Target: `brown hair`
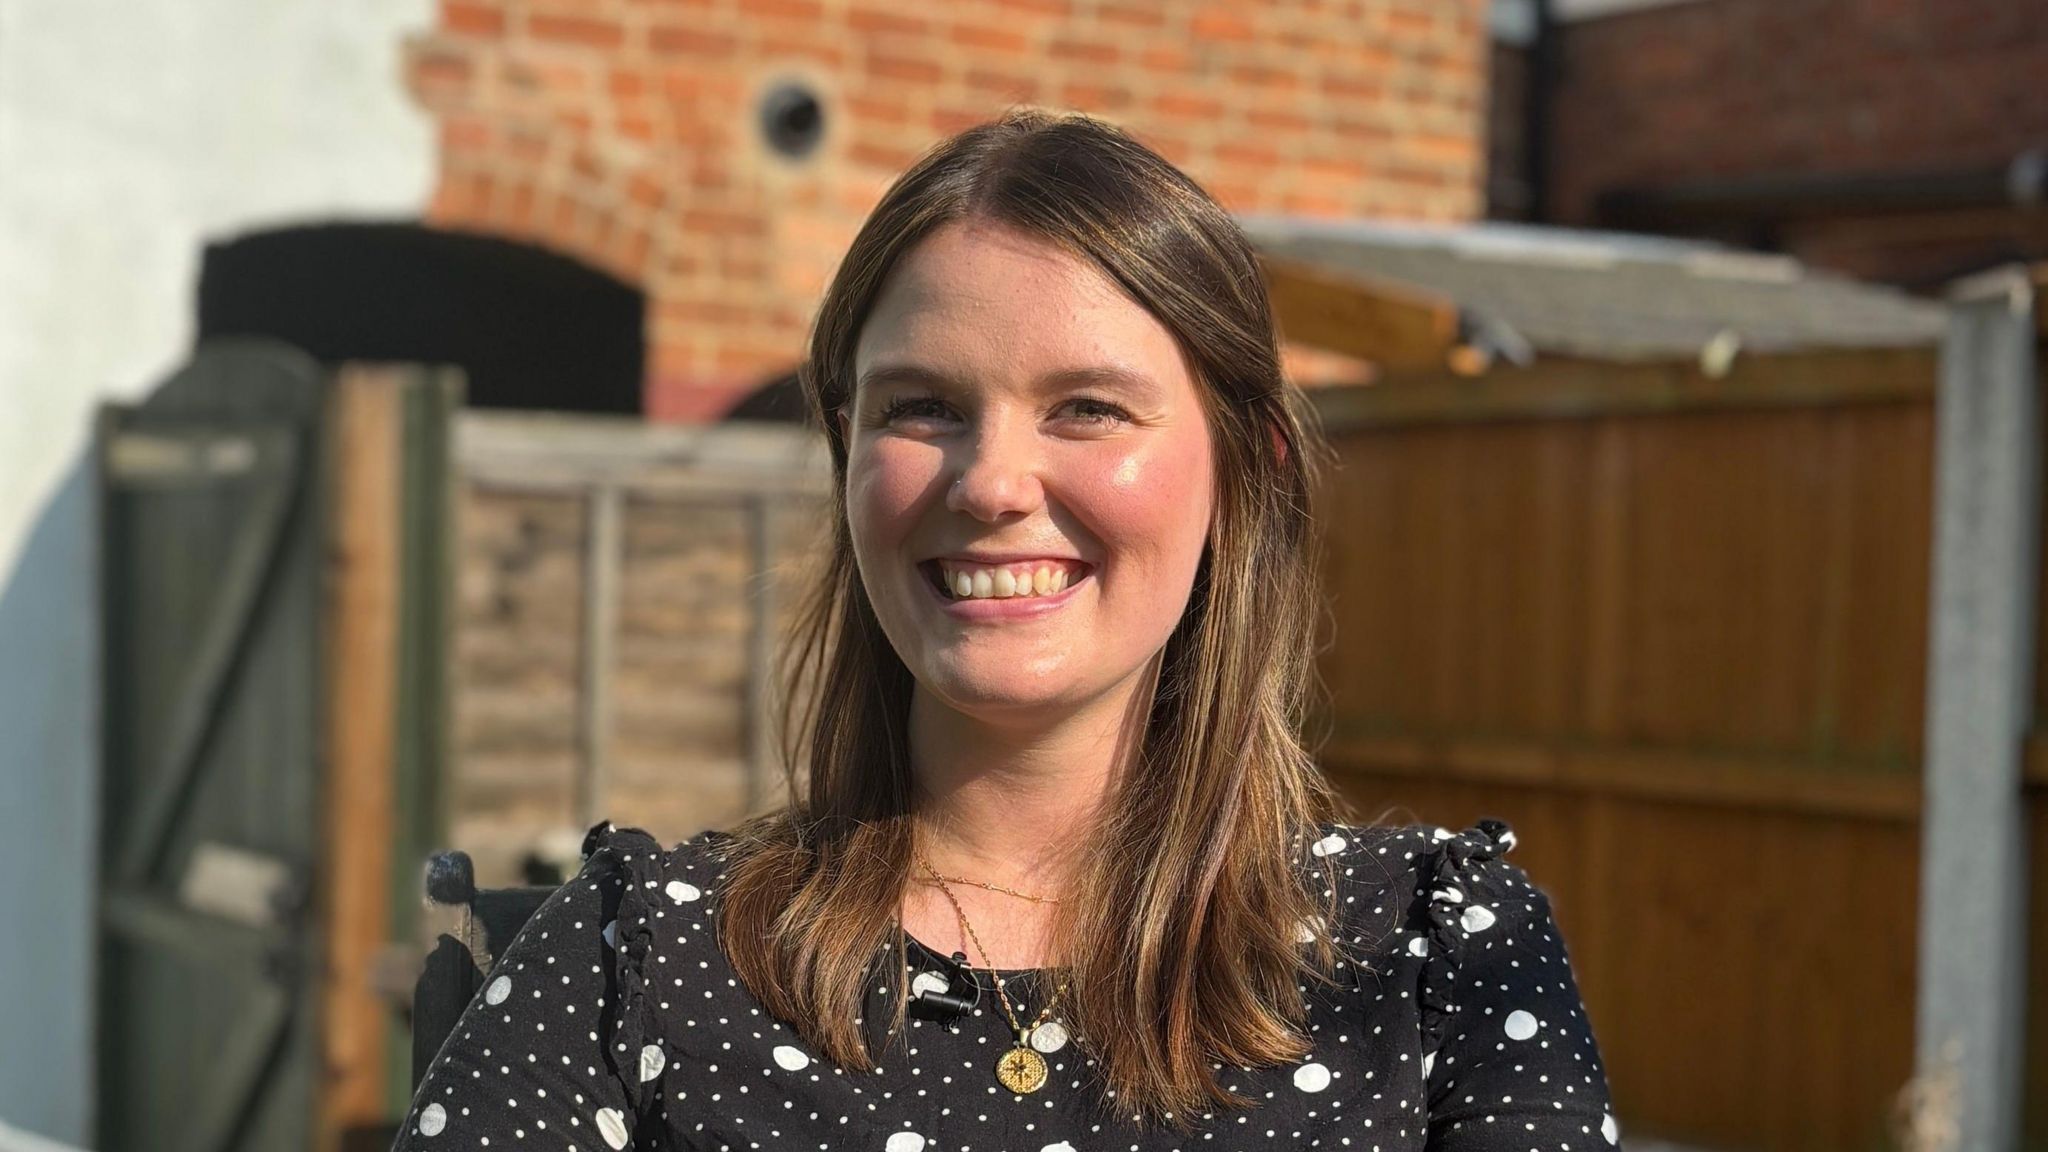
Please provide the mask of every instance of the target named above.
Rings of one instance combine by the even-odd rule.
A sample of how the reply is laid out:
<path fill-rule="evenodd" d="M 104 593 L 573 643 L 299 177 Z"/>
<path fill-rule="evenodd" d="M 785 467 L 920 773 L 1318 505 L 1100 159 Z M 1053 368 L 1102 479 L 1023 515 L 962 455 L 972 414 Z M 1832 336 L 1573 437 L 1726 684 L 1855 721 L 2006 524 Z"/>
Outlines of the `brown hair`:
<path fill-rule="evenodd" d="M 1310 536 L 1313 472 L 1327 452 L 1281 368 L 1263 277 L 1249 243 L 1227 213 L 1186 175 L 1120 129 L 1084 115 L 1020 108 L 938 144 L 888 190 L 858 234 L 825 296 L 800 379 L 828 442 L 834 472 L 828 553 L 784 653 L 784 728 L 792 804 L 736 826 L 718 902 L 720 942 L 741 977 L 768 1009 L 844 1068 L 873 1067 L 859 1013 L 878 950 L 894 944 L 891 1035 L 902 1032 L 906 938 L 894 923 L 910 870 L 912 776 L 904 737 L 914 679 L 882 631 L 857 571 L 845 507 L 848 443 L 835 415 L 852 399 L 854 354 L 862 325 L 897 260 L 942 224 L 973 218 L 1011 226 L 1090 260 L 1174 333 L 1194 369 L 1215 449 L 1217 488 L 1211 533 L 1183 615 L 1165 646 L 1130 764 L 1114 781 L 1085 862 L 1055 913 L 1051 942 L 1072 980 L 1062 1013 L 1097 1061 L 1117 1106 L 1141 1122 L 1254 1102 L 1221 1087 L 1211 1064 L 1252 1066 L 1299 1059 L 1307 1053 L 1300 982 L 1332 973 L 1335 884 L 1318 896 L 1297 869 L 1318 824 L 1341 810 L 1297 735 L 1311 684 L 1316 583 Z M 1298 942 L 1302 923 L 1329 925 L 1309 948 Z"/>

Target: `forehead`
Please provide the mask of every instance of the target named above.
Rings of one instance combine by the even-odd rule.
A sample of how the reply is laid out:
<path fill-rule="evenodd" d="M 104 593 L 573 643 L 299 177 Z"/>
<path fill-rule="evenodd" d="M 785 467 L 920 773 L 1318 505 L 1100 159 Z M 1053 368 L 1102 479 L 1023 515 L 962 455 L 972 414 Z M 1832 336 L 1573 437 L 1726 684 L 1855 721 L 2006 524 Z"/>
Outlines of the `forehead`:
<path fill-rule="evenodd" d="M 1052 365 L 1117 364 L 1167 378 L 1184 374 L 1179 345 L 1170 331 L 1091 262 L 1058 246 L 1005 225 L 983 221 L 961 221 L 942 226 L 900 257 L 862 328 L 856 351 L 856 370 L 863 372 L 877 362 L 907 360 L 982 376 L 1007 376 Z"/>

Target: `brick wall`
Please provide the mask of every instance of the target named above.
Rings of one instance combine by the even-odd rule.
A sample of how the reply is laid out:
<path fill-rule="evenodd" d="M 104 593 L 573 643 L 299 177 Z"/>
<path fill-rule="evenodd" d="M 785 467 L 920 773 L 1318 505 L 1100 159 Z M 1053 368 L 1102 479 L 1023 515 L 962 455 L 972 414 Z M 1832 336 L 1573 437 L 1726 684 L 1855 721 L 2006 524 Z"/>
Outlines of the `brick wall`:
<path fill-rule="evenodd" d="M 1144 0 L 958 0 L 916 7 L 883 0 L 442 0 L 437 28 L 410 43 L 408 87 L 439 122 L 441 167 L 429 219 L 439 226 L 485 230 L 560 250 L 607 270 L 648 293 L 649 415 L 689 421 L 719 412 L 751 386 L 796 362 L 821 290 L 859 223 L 889 181 L 936 139 L 1021 102 L 1080 108 L 1127 125 L 1239 211 L 1460 220 L 1480 213 L 1486 48 L 1483 0 L 1291 0 L 1275 3 Z M 801 162 L 774 154 L 757 126 L 757 103 L 775 82 L 797 78 L 819 96 L 827 125 L 821 146 Z"/>
<path fill-rule="evenodd" d="M 2048 145 L 2048 101 L 2040 97 L 2048 69 L 2048 3 L 2006 0 L 1701 0 L 1691 3 L 1568 24 L 1562 30 L 1554 110 L 1553 205 L 1561 222 L 1594 223 L 1594 200 L 1603 190 L 1751 176 L 1925 171 L 2002 165 L 2024 150 Z M 2048 221 L 2038 209 L 1834 218 L 1785 226 L 1766 238 L 1807 259 L 1866 275 L 1909 280 L 1984 258 L 2048 250 Z M 1513 88 L 1501 89 L 1501 100 L 1516 100 Z"/>

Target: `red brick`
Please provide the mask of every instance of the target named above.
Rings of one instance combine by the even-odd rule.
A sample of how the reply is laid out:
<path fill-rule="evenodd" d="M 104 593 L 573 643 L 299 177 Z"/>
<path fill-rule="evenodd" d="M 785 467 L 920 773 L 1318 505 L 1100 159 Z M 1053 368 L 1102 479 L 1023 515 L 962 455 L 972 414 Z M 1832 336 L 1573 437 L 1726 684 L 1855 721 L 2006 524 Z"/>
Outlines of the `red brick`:
<path fill-rule="evenodd" d="M 1032 48 L 1032 38 L 1014 27 L 995 27 L 976 24 L 959 24 L 949 30 L 949 39 L 954 43 L 971 49 L 1011 53 L 1024 53 Z"/>
<path fill-rule="evenodd" d="M 1196 13 L 1191 22 L 1190 31 L 1199 40 L 1247 42 L 1255 38 L 1256 32 L 1252 24 L 1242 14 L 1237 6 L 1213 5 Z"/>
<path fill-rule="evenodd" d="M 627 183 L 627 196 L 633 204 L 651 211 L 660 210 L 668 199 L 668 186 L 657 176 L 644 172 L 634 174 Z"/>
<path fill-rule="evenodd" d="M 1046 50 L 1051 57 L 1064 63 L 1108 66 L 1116 64 L 1122 55 L 1120 49 L 1107 42 L 1070 37 L 1054 38 Z"/>
<path fill-rule="evenodd" d="M 1061 88 L 1061 101 L 1071 107 L 1092 111 L 1114 113 L 1128 109 L 1135 101 L 1129 89 L 1115 85 L 1069 83 Z"/>
<path fill-rule="evenodd" d="M 873 141 L 857 141 L 848 147 L 847 158 L 852 164 L 895 172 L 909 168 L 915 161 L 919 154 L 916 149 Z"/>
<path fill-rule="evenodd" d="M 498 4 L 468 2 L 464 0 L 444 0 L 441 9 L 441 25 L 445 30 L 460 35 L 487 38 L 498 38 L 503 36 L 505 29 L 505 13 Z"/>
<path fill-rule="evenodd" d="M 1106 0 L 1097 9 L 1099 19 L 1108 24 L 1118 24 L 1146 30 L 1157 29 L 1165 24 L 1163 6 L 1155 2 L 1117 2 Z"/>
<path fill-rule="evenodd" d="M 636 69 L 618 68 L 611 71 L 608 78 L 609 93 L 616 99 L 635 99 L 645 95 L 648 90 L 648 77 L 644 72 Z"/>
<path fill-rule="evenodd" d="M 761 56 L 771 59 L 785 58 L 810 60 L 836 68 L 845 64 L 847 53 L 841 45 L 827 42 L 812 36 L 774 35 L 763 37 L 760 46 Z"/>
<path fill-rule="evenodd" d="M 447 153 L 471 152 L 476 153 L 489 150 L 496 142 L 496 135 L 490 122 L 477 115 L 450 115 L 441 120 L 440 147 Z"/>
<path fill-rule="evenodd" d="M 1072 0 L 995 0 L 997 7 L 1024 13 L 1060 18 L 1072 17 L 1073 12 Z"/>
<path fill-rule="evenodd" d="M 646 143 L 652 142 L 656 136 L 656 126 L 654 120 L 643 112 L 622 112 L 615 117 L 616 126 L 622 135 L 637 142 Z"/>
<path fill-rule="evenodd" d="M 528 16 L 527 33 L 537 40 L 574 45 L 597 49 L 614 50 L 621 46 L 624 40 L 623 28 L 615 21 L 535 13 Z"/>
<path fill-rule="evenodd" d="M 951 136 L 993 118 L 993 109 L 948 108 L 942 107 L 933 109 L 930 119 L 931 131 L 941 136 Z"/>
<path fill-rule="evenodd" d="M 849 115 L 863 124 L 886 125 L 909 125 L 913 119 L 913 113 L 909 106 L 899 101 L 882 99 L 864 95 L 848 95 L 844 102 Z"/>
<path fill-rule="evenodd" d="M 888 34 L 907 36 L 920 36 L 929 32 L 930 24 L 923 18 L 907 16 L 887 6 L 874 7 L 853 7 L 847 13 L 847 21 L 853 32 L 865 35 Z"/>
<path fill-rule="evenodd" d="M 870 51 L 866 58 L 866 71 L 873 76 L 919 84 L 930 84 L 936 82 L 942 74 L 940 66 L 928 58 L 885 52 Z"/>
<path fill-rule="evenodd" d="M 1225 106 L 1221 100 L 1213 96 L 1186 91 L 1168 91 L 1157 96 L 1151 103 L 1153 113 L 1164 117 L 1203 120 L 1211 120 L 1221 117 L 1225 111 Z"/>
<path fill-rule="evenodd" d="M 738 48 L 737 38 L 730 33 L 681 24 L 657 24 L 649 28 L 649 49 L 657 55 L 726 58 Z"/>
<path fill-rule="evenodd" d="M 1039 77 L 1032 73 L 1002 71 L 983 67 L 971 67 L 965 78 L 965 85 L 970 91 L 1003 101 L 1030 101 L 1036 99 L 1041 86 Z"/>
<path fill-rule="evenodd" d="M 685 229 L 704 234 L 758 237 L 767 235 L 769 229 L 762 214 L 700 208 L 684 211 L 679 221 Z"/>
<path fill-rule="evenodd" d="M 1138 59 L 1143 67 L 1156 73 L 1179 73 L 1189 71 L 1193 66 L 1193 56 L 1180 45 L 1155 43 L 1147 46 L 1140 51 Z"/>
<path fill-rule="evenodd" d="M 764 18 L 789 20 L 814 24 L 824 18 L 823 5 L 816 0 L 744 0 L 744 14 L 747 19 Z"/>

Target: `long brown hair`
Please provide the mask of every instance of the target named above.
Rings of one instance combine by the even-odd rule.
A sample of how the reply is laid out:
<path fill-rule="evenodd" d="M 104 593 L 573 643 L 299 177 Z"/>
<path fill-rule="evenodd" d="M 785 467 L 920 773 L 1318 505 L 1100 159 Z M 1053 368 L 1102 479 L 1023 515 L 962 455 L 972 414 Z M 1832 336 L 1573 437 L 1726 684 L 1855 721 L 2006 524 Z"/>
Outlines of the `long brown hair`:
<path fill-rule="evenodd" d="M 857 571 L 845 506 L 849 444 L 835 415 L 851 401 L 858 334 L 893 265 L 939 225 L 971 218 L 998 222 L 1056 244 L 1091 261 L 1173 332 L 1193 365 L 1215 449 L 1217 489 L 1209 541 L 1182 617 L 1160 654 L 1156 685 L 1098 823 L 1082 832 L 1093 840 L 1053 919 L 1051 943 L 1071 981 L 1062 1013 L 1097 1061 L 1118 1108 L 1142 1122 L 1253 1102 L 1221 1087 L 1211 1064 L 1257 1066 L 1305 1056 L 1303 980 L 1330 978 L 1337 918 L 1332 884 L 1307 884 L 1298 868 L 1319 822 L 1342 812 L 1298 736 L 1313 675 L 1315 576 L 1310 533 L 1313 474 L 1327 451 L 1283 375 L 1264 282 L 1250 244 L 1226 212 L 1183 173 L 1122 130 L 1087 116 L 1020 107 L 941 143 L 894 183 L 859 232 L 826 294 L 800 378 L 829 446 L 834 471 L 828 549 L 783 656 L 784 726 L 791 804 L 736 826 L 717 903 L 721 944 L 742 979 L 767 1008 L 840 1066 L 865 1071 L 876 1059 L 858 1016 L 878 951 L 894 945 L 891 1036 L 902 1032 L 906 938 L 894 922 L 910 871 L 912 780 L 905 733 L 914 679 L 882 631 Z M 1303 923 L 1329 926 L 1307 947 L 1297 934 Z"/>

